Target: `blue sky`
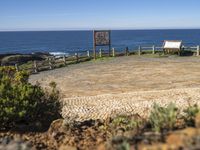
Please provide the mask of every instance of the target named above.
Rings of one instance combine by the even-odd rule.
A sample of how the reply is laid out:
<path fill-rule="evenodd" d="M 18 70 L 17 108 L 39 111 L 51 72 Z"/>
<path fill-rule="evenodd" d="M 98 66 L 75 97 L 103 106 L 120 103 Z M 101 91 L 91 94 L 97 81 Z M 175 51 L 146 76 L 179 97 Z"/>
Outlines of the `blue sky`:
<path fill-rule="evenodd" d="M 200 0 L 0 0 L 0 31 L 11 30 L 56 30 L 79 29 L 138 29 L 183 28 L 200 28 Z"/>

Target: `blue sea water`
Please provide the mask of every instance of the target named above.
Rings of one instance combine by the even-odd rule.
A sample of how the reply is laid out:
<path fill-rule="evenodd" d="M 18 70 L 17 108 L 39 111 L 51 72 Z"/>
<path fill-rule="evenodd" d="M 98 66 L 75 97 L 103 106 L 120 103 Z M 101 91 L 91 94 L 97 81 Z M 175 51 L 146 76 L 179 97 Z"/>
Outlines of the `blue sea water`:
<path fill-rule="evenodd" d="M 44 52 L 60 52 L 71 53 L 80 52 L 88 50 L 92 50 L 93 46 L 93 31 L 28 31 L 24 32 L 0 32 L 0 53 L 21 53 Z M 161 46 L 164 40 L 182 40 L 185 46 L 193 46 L 200 45 L 200 29 L 185 29 L 177 30 L 172 30 L 115 30 L 111 32 L 111 37 L 112 47 L 115 47 L 118 51 L 122 50 L 126 47 L 129 47 L 131 49 L 136 49 L 139 45 L 144 46 L 153 46 L 151 45 Z"/>

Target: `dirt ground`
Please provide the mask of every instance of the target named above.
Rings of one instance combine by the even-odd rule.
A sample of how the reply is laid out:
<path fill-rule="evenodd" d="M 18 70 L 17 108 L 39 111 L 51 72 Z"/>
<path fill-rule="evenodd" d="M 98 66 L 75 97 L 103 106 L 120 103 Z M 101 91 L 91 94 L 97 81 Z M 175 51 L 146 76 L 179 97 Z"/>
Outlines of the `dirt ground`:
<path fill-rule="evenodd" d="M 93 61 L 80 64 L 73 65 L 63 68 L 55 70 L 50 71 L 42 72 L 36 75 L 31 75 L 30 82 L 34 83 L 37 81 L 42 84 L 45 88 L 51 81 L 55 81 L 58 85 L 59 88 L 66 98 L 81 96 L 93 96 L 103 94 L 120 93 L 142 91 L 163 90 L 170 89 L 185 88 L 189 88 L 200 87 L 200 58 L 194 57 L 182 57 L 160 58 L 139 57 L 135 56 L 130 56 L 124 57 L 113 58 L 102 60 Z"/>
<path fill-rule="evenodd" d="M 169 98 L 174 98 L 169 101 L 174 101 L 179 100 L 181 103 L 187 99 L 194 101 L 193 96 L 197 102 L 200 90 L 200 58 L 196 57 L 182 57 L 174 56 L 159 58 L 146 55 L 147 56 L 127 56 L 115 58 L 110 58 L 78 64 L 55 70 L 43 72 L 31 76 L 30 82 L 34 83 L 37 81 L 44 87 L 48 87 L 49 82 L 54 81 L 57 83 L 58 87 L 63 95 L 63 98 L 66 103 L 66 108 L 68 112 L 64 111 L 63 116 L 67 116 L 72 112 L 82 117 L 85 115 L 92 114 L 95 112 L 99 114 L 102 112 L 110 110 L 109 114 L 102 113 L 104 116 L 109 115 L 116 110 L 120 110 L 124 103 L 121 99 L 128 94 L 127 102 L 130 99 L 132 103 L 128 105 L 134 105 L 135 108 L 134 101 L 143 101 L 152 100 L 152 96 L 159 101 L 163 99 L 166 101 Z M 127 113 L 128 112 L 132 111 L 132 108 L 125 108 Z M 97 100 L 99 103 L 91 103 Z M 110 102 L 111 101 L 117 103 L 117 105 Z M 100 110 L 98 106 L 102 106 Z M 107 107 L 107 110 L 102 108 Z M 182 100 L 180 96 L 184 97 Z"/>

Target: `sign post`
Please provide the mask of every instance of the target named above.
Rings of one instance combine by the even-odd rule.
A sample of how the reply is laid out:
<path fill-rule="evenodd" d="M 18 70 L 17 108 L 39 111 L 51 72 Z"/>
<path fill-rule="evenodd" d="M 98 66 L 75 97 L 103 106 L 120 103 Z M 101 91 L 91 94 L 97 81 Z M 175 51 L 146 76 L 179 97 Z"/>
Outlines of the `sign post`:
<path fill-rule="evenodd" d="M 110 32 L 111 34 L 110 30 L 94 30 L 93 33 L 93 45 L 94 43 L 93 47 L 93 51 L 94 59 L 96 59 L 96 47 L 99 46 L 109 46 L 109 57 L 110 55 L 111 47 L 111 43 Z"/>

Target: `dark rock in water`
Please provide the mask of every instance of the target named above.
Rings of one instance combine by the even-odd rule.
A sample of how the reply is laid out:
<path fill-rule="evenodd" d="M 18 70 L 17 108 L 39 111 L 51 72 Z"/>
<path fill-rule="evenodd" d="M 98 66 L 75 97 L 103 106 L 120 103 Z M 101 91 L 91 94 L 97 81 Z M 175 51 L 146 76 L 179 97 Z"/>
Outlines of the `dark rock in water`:
<path fill-rule="evenodd" d="M 16 55 L 10 55 L 6 56 L 1 59 L 1 65 L 12 65 L 19 64 L 28 63 L 26 62 L 36 60 L 40 61 L 46 59 L 48 55 L 44 54 L 25 54 L 27 55 L 22 54 L 18 54 Z"/>
<path fill-rule="evenodd" d="M 35 55 L 45 55 L 49 56 L 51 55 L 47 52 L 35 52 L 30 54 Z"/>

